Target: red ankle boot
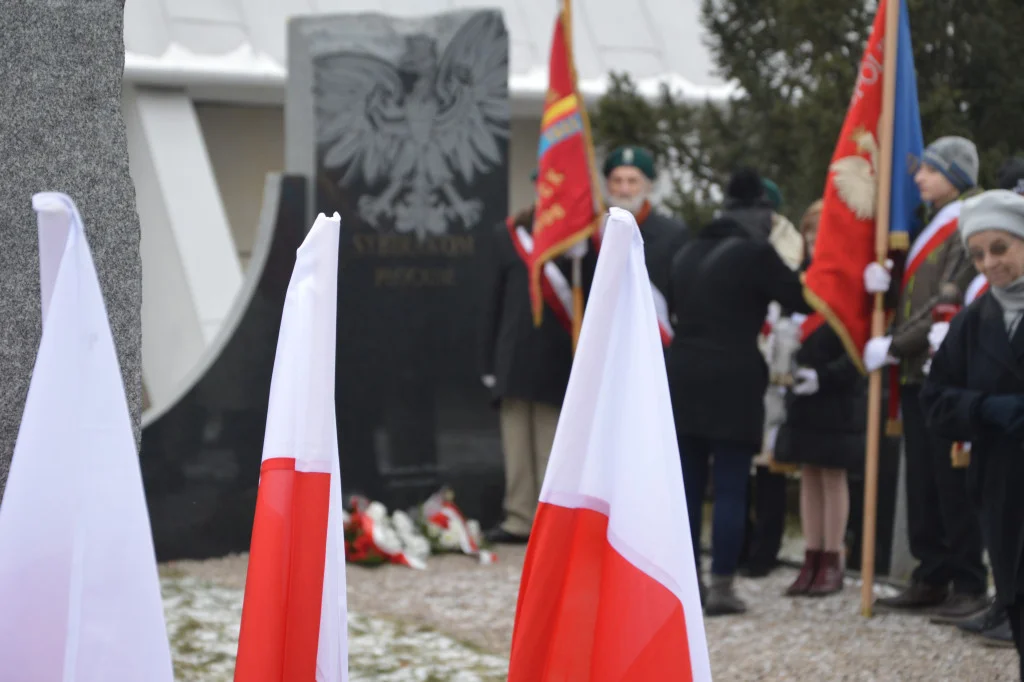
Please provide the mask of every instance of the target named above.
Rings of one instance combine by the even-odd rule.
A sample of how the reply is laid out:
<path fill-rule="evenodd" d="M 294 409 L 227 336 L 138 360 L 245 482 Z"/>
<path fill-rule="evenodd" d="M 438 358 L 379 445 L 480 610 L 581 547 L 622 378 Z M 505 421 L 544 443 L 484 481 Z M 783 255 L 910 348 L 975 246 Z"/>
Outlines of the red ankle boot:
<path fill-rule="evenodd" d="M 807 593 L 811 596 L 824 596 L 841 591 L 843 587 L 844 572 L 841 564 L 839 552 L 822 552 L 820 561 L 819 569 Z"/>
<path fill-rule="evenodd" d="M 817 574 L 819 570 L 819 566 L 822 553 L 820 550 L 806 550 L 804 562 L 796 579 L 785 592 L 785 596 L 794 596 L 806 594 L 815 580 Z"/>

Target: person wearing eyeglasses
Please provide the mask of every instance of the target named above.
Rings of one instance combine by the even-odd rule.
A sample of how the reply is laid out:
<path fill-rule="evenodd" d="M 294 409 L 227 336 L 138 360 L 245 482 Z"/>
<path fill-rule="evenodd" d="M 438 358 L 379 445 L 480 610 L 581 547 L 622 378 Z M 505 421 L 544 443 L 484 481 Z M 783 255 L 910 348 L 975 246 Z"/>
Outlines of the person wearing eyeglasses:
<path fill-rule="evenodd" d="M 965 202 L 960 219 L 961 237 L 976 268 L 988 281 L 990 288 L 954 317 L 934 356 L 921 392 L 921 401 L 929 427 L 942 437 L 972 444 L 966 479 L 970 502 L 979 510 L 999 602 L 1005 606 L 1019 657 L 1022 651 L 1022 629 L 1024 625 L 1024 483 L 1024 325 L 1020 324 L 1024 315 L 1024 196 L 1008 190 L 991 190 Z"/>

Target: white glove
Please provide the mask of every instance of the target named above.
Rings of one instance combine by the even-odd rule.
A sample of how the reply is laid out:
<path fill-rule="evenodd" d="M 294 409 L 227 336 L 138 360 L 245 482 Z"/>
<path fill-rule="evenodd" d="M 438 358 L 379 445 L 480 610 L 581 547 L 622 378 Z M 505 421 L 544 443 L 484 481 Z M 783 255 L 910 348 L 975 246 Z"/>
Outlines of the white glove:
<path fill-rule="evenodd" d="M 942 343 L 948 331 L 950 325 L 949 322 L 936 322 L 931 327 L 928 336 L 929 343 L 932 353 L 936 352 Z"/>
<path fill-rule="evenodd" d="M 876 262 L 870 262 L 865 269 L 863 274 L 865 291 L 871 294 L 884 293 L 889 290 L 891 282 L 891 275 L 890 271 L 893 266 L 893 262 L 891 259 L 886 261 L 884 266 Z"/>
<path fill-rule="evenodd" d="M 481 378 L 482 384 L 487 388 L 493 388 L 496 384 L 496 377 L 493 375 L 483 375 Z"/>
<path fill-rule="evenodd" d="M 928 358 L 922 366 L 922 373 L 926 376 L 930 375 L 930 371 L 932 360 L 932 358 Z"/>
<path fill-rule="evenodd" d="M 812 368 L 801 367 L 797 369 L 794 375 L 795 381 L 791 391 L 796 395 L 806 396 L 815 394 L 819 391 L 820 385 L 818 373 Z"/>
<path fill-rule="evenodd" d="M 865 347 L 864 352 L 863 359 L 865 367 L 868 372 L 872 372 L 888 364 L 895 364 L 899 361 L 889 353 L 892 341 L 892 336 L 871 338 Z"/>
<path fill-rule="evenodd" d="M 588 240 L 585 239 L 578 242 L 565 251 L 565 255 L 572 259 L 585 257 L 589 250 Z"/>

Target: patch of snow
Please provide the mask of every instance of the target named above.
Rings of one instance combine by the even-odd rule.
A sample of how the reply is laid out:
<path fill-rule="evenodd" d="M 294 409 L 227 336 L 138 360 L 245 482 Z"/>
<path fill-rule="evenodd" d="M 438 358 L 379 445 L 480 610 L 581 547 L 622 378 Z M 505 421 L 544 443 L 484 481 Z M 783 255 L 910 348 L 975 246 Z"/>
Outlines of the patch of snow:
<path fill-rule="evenodd" d="M 248 43 L 244 43 L 234 50 L 223 54 L 200 54 L 172 42 L 162 55 L 156 56 L 126 51 L 124 76 L 127 81 L 142 85 L 168 85 L 184 87 L 191 85 L 217 83 L 225 85 L 267 85 L 284 88 L 287 77 L 287 68 L 267 54 L 256 50 Z M 636 80 L 640 94 L 653 99 L 660 95 L 662 85 L 667 84 L 672 91 L 689 100 L 726 100 L 739 92 L 734 84 L 711 87 L 698 86 L 678 74 L 667 74 Z M 543 99 L 548 87 L 547 67 L 536 67 L 527 72 L 509 74 L 509 89 L 512 97 L 518 99 Z M 586 97 L 599 97 L 607 91 L 610 78 L 606 75 L 594 78 L 580 78 L 578 85 L 580 92 Z"/>
<path fill-rule="evenodd" d="M 177 85 L 189 85 L 196 81 L 221 80 L 225 82 L 252 83 L 261 82 L 283 86 L 287 75 L 285 67 L 265 53 L 257 52 L 249 43 L 244 43 L 231 52 L 215 55 L 195 53 L 173 42 L 162 55 L 156 56 L 125 51 L 125 79 L 134 82 L 167 84 L 177 81 Z"/>

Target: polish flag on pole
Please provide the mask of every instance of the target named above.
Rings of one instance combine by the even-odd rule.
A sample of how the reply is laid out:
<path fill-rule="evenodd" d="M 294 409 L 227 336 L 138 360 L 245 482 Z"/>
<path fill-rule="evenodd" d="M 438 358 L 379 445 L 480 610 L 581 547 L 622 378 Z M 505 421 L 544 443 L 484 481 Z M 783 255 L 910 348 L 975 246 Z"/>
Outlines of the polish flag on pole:
<path fill-rule="evenodd" d="M 32 198 L 39 226 L 43 332 L 0 511 L 0 679 L 78 682 L 173 682 L 173 673 L 153 543 L 136 446 L 122 377 L 102 295 L 81 219 L 73 200 L 61 193 L 40 193 Z"/>
<path fill-rule="evenodd" d="M 622 682 L 662 680 L 706 682 L 711 679 L 684 488 L 661 343 L 639 229 L 631 213 L 613 207 L 608 219 L 588 306 L 526 556 L 513 635 L 509 681 L 568 680 Z"/>
<path fill-rule="evenodd" d="M 248 565 L 235 674 L 236 682 L 345 682 L 348 678 L 347 610 L 341 487 L 334 397 L 337 277 L 340 217 L 327 218 L 321 213 L 298 251 L 285 302 L 272 379 L 260 479 Z"/>

